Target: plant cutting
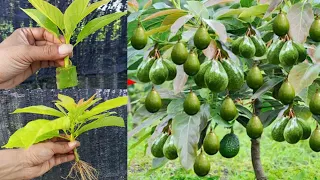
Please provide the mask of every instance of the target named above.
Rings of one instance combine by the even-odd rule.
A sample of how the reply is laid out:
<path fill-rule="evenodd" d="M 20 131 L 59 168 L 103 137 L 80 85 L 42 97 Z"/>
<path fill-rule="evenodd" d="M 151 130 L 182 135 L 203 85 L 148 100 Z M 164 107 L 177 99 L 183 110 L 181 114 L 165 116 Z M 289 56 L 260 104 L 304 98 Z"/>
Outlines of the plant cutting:
<path fill-rule="evenodd" d="M 9 139 L 7 144 L 2 147 L 7 148 L 28 148 L 32 145 L 55 137 L 59 137 L 70 141 L 74 141 L 82 134 L 90 130 L 110 126 L 126 127 L 125 126 L 123 118 L 115 116 L 116 112 L 110 112 L 110 110 L 127 104 L 128 98 L 125 96 L 108 100 L 99 104 L 95 104 L 102 99 L 100 98 L 95 98 L 95 94 L 87 100 L 81 99 L 77 104 L 73 98 L 60 94 L 58 96 L 58 100 L 54 102 L 57 109 L 41 105 L 16 109 L 12 114 L 23 113 L 29 113 L 46 115 L 55 117 L 57 119 L 51 120 L 43 119 L 39 119 L 31 121 L 14 133 Z M 98 173 L 96 169 L 87 163 L 81 160 L 76 148 L 74 149 L 75 161 L 67 177 L 68 178 L 79 178 L 82 180 L 93 180 L 98 179 Z"/>
<path fill-rule="evenodd" d="M 74 0 L 65 11 L 64 14 L 56 7 L 44 0 L 29 0 L 35 9 L 21 9 L 42 27 L 53 34 L 57 37 L 61 34 L 64 36 L 66 44 L 71 44 L 71 38 L 75 36 L 76 41 L 73 45 L 75 46 L 79 43 L 84 39 L 98 30 L 127 14 L 124 12 L 118 12 L 102 16 L 94 19 L 88 22 L 81 30 L 76 36 L 75 30 L 80 22 L 88 15 L 96 9 L 103 5 L 108 3 L 111 0 L 103 0 L 93 3 L 89 5 L 90 0 Z M 76 66 L 72 65 L 72 64 L 68 55 L 64 60 L 64 67 L 60 67 L 56 69 L 56 81 L 58 89 L 63 89 L 73 87 L 78 85 Z"/>

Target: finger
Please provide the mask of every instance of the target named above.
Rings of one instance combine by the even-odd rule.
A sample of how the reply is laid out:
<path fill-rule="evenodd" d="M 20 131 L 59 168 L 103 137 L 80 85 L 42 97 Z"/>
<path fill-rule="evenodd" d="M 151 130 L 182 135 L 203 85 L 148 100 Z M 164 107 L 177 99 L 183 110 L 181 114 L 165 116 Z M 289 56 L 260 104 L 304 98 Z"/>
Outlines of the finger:
<path fill-rule="evenodd" d="M 62 35 L 61 34 L 59 38 L 62 43 L 65 43 L 66 42 L 64 36 Z"/>
<path fill-rule="evenodd" d="M 25 58 L 23 60 L 31 62 L 40 61 L 48 61 L 64 59 L 67 56 L 72 53 L 73 49 L 73 46 L 69 44 L 64 44 L 60 45 L 55 45 L 35 46 L 19 46 L 13 47 L 13 52 L 15 49 L 17 54 L 23 54 Z"/>
<path fill-rule="evenodd" d="M 72 161 L 75 159 L 75 155 L 73 154 L 68 154 L 66 155 L 56 155 L 52 158 L 54 158 L 54 166 L 60 165 L 60 164 Z"/>
<path fill-rule="evenodd" d="M 48 41 L 53 43 L 60 44 L 61 42 L 61 40 L 52 33 L 51 33 L 43 28 L 21 28 L 21 29 L 27 37 L 30 43 L 30 40 L 37 41 Z"/>
<path fill-rule="evenodd" d="M 52 142 L 48 143 L 48 148 L 52 150 L 54 153 L 55 154 L 65 154 L 79 146 L 80 146 L 80 142 L 76 141 L 71 141 L 73 142 L 58 142 L 54 143 Z"/>
<path fill-rule="evenodd" d="M 35 44 L 36 46 L 40 46 L 51 45 L 56 44 L 48 41 L 36 41 Z"/>

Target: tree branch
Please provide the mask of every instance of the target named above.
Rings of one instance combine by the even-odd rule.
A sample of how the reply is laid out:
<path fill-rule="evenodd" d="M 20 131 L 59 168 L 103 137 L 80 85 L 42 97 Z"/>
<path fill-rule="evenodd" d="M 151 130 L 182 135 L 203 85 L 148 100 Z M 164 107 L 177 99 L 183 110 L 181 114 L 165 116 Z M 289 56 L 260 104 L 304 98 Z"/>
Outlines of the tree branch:
<path fill-rule="evenodd" d="M 267 177 L 265 176 L 261 162 L 260 155 L 260 143 L 259 139 L 251 139 L 251 155 L 252 163 L 255 174 L 257 180 L 267 180 Z"/>

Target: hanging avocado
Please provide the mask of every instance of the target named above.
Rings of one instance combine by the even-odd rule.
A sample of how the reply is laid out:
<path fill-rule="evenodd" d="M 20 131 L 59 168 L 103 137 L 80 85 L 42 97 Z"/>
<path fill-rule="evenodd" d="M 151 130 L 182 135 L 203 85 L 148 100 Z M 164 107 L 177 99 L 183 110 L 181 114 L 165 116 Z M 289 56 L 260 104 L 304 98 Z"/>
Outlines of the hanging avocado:
<path fill-rule="evenodd" d="M 237 39 L 232 42 L 232 46 L 231 49 L 232 47 L 232 52 L 236 55 L 240 55 L 240 49 L 239 51 L 240 45 L 243 41 L 244 37 L 238 37 Z"/>
<path fill-rule="evenodd" d="M 194 168 L 194 170 L 195 174 L 196 174 L 201 177 L 205 176 L 209 173 L 210 169 L 210 163 L 207 159 L 205 155 L 202 151 L 202 149 L 200 153 L 197 157 L 196 157 L 193 168 Z"/>
<path fill-rule="evenodd" d="M 315 115 L 320 115 L 320 94 L 318 90 L 316 92 L 311 99 L 309 105 L 310 112 Z"/>
<path fill-rule="evenodd" d="M 258 37 L 255 35 L 254 35 L 250 37 L 255 47 L 256 51 L 255 50 L 255 55 L 256 57 L 260 57 L 264 55 L 266 53 L 267 49 L 267 48 L 264 41 L 259 37 Z"/>
<path fill-rule="evenodd" d="M 222 156 L 226 158 L 232 158 L 236 156 L 239 152 L 240 148 L 240 143 L 238 137 L 233 133 L 229 133 L 224 136 L 220 143 L 220 147 L 219 151 Z"/>
<path fill-rule="evenodd" d="M 168 69 L 163 62 L 163 60 L 164 59 L 160 58 L 155 61 L 150 70 L 149 75 L 150 79 L 154 84 L 159 85 L 165 82 L 168 77 L 169 74 Z"/>
<path fill-rule="evenodd" d="M 296 144 L 301 139 L 303 135 L 303 131 L 302 127 L 298 124 L 297 119 L 298 118 L 294 117 L 290 119 L 284 130 L 284 137 L 287 142 L 291 144 Z"/>
<path fill-rule="evenodd" d="M 194 36 L 194 45 L 195 45 L 197 49 L 202 50 L 206 49 L 209 45 L 211 41 L 211 38 L 206 28 L 201 25 L 196 32 Z"/>
<path fill-rule="evenodd" d="M 282 142 L 285 141 L 284 134 L 284 130 L 289 121 L 289 118 L 285 117 L 283 117 L 276 121 L 277 122 L 273 125 L 271 133 L 272 139 L 278 142 Z"/>
<path fill-rule="evenodd" d="M 251 119 L 248 122 L 246 126 L 246 130 L 247 134 L 250 138 L 255 139 L 259 138 L 263 132 L 263 124 L 261 122 L 260 118 L 258 116 L 254 115 L 253 115 Z"/>
<path fill-rule="evenodd" d="M 263 77 L 259 68 L 257 65 L 254 65 L 249 71 L 246 78 L 246 82 L 249 87 L 254 90 L 255 90 L 259 89 L 262 85 L 264 81 L 263 78 Z"/>
<path fill-rule="evenodd" d="M 196 94 L 192 91 L 189 91 L 191 92 L 187 95 L 185 100 L 183 104 L 184 109 L 185 113 L 187 113 L 189 115 L 193 115 L 197 114 L 200 109 L 200 102 Z"/>
<path fill-rule="evenodd" d="M 160 96 L 157 91 L 153 88 L 149 93 L 146 98 L 145 101 L 145 106 L 146 108 L 149 112 L 154 113 L 158 111 L 159 111 L 162 106 L 162 101 Z"/>
<path fill-rule="evenodd" d="M 137 30 L 136 28 L 131 39 L 131 44 L 134 49 L 139 50 L 143 49 L 146 45 L 148 41 L 148 38 L 146 34 L 145 33 L 144 29 L 139 25 L 138 24 Z"/>
<path fill-rule="evenodd" d="M 312 24 L 310 28 L 309 33 L 311 39 L 316 42 L 320 42 L 320 17 L 316 17 Z"/>
<path fill-rule="evenodd" d="M 298 52 L 299 56 L 298 54 L 298 62 L 304 62 L 302 61 L 306 60 L 307 56 L 307 51 L 306 49 L 302 44 L 293 42 L 294 47 L 295 47 Z"/>
<path fill-rule="evenodd" d="M 219 150 L 220 146 L 220 143 L 218 138 L 216 134 L 212 131 L 210 131 L 205 137 L 203 142 L 203 146 L 204 150 L 208 155 L 212 155 L 216 154 Z"/>
<path fill-rule="evenodd" d="M 281 49 L 279 56 L 280 63 L 285 66 L 291 66 L 297 63 L 299 57 L 299 53 L 297 49 L 294 47 L 293 42 L 294 41 L 290 40 L 286 42 Z"/>
<path fill-rule="evenodd" d="M 244 57 L 245 58 L 250 58 L 254 57 L 255 53 L 256 53 L 256 49 L 254 44 L 250 38 L 251 37 L 245 36 L 244 37 L 244 38 L 241 44 L 240 45 L 239 49 L 240 55 Z"/>
<path fill-rule="evenodd" d="M 163 153 L 166 158 L 170 160 L 173 160 L 177 158 L 178 157 L 177 150 L 174 144 L 174 139 L 172 135 L 170 135 L 166 141 L 163 147 Z"/>
<path fill-rule="evenodd" d="M 299 118 L 297 118 L 297 120 L 298 124 L 302 127 L 303 133 L 302 138 L 301 136 L 301 140 L 305 140 L 309 138 L 311 134 L 311 128 L 309 124 L 304 120 Z"/>
<path fill-rule="evenodd" d="M 244 75 L 242 69 L 239 69 L 241 68 L 230 61 L 232 60 L 228 59 L 224 59 L 222 62 L 222 66 L 223 66 L 228 76 L 228 87 L 227 85 L 228 90 L 233 91 L 239 90 L 243 85 L 245 81 L 244 80 Z"/>
<path fill-rule="evenodd" d="M 216 60 L 213 60 L 211 64 L 211 68 L 210 66 L 205 73 L 204 78 L 206 84 L 208 88 L 212 91 L 217 93 L 220 92 L 224 91 L 227 88 L 228 84 L 228 76 L 225 70 L 220 62 Z"/>
<path fill-rule="evenodd" d="M 151 152 L 154 157 L 160 158 L 164 157 L 163 150 L 164 145 L 167 139 L 168 139 L 168 134 L 166 133 L 164 133 L 156 139 L 153 143 L 151 147 Z"/>
<path fill-rule="evenodd" d="M 290 28 L 289 22 L 285 14 L 280 11 L 280 12 L 276 17 L 273 22 L 273 31 L 276 35 L 281 36 L 282 36 L 286 35 L 289 31 L 289 26 Z"/>
<path fill-rule="evenodd" d="M 148 58 L 147 60 L 143 60 L 139 66 L 137 70 L 137 76 L 138 80 L 144 83 L 150 82 L 149 73 L 152 66 L 155 61 L 155 59 L 153 58 Z"/>
<path fill-rule="evenodd" d="M 288 80 L 285 80 L 281 86 L 278 93 L 278 97 L 281 102 L 285 105 L 290 104 L 292 103 L 295 97 L 295 91 L 291 84 L 290 84 Z"/>
<path fill-rule="evenodd" d="M 192 51 L 191 51 L 185 63 L 183 64 L 184 70 L 185 73 L 190 76 L 193 76 L 197 74 L 200 68 L 200 63 L 198 57 L 198 55 Z"/>
<path fill-rule="evenodd" d="M 269 48 L 267 52 L 267 58 L 270 64 L 278 64 L 280 63 L 279 56 L 280 52 L 282 48 L 285 43 L 283 40 L 278 40 L 272 44 Z"/>
<path fill-rule="evenodd" d="M 204 62 L 200 65 L 200 68 L 198 72 L 194 77 L 194 80 L 197 86 L 201 88 L 205 88 L 207 87 L 205 83 L 204 76 L 206 72 L 211 66 L 212 61 L 210 60 L 208 60 Z"/>
<path fill-rule="evenodd" d="M 170 81 L 174 79 L 176 77 L 177 73 L 176 65 L 171 61 L 166 59 L 163 59 L 163 63 L 166 67 L 168 70 L 168 76 L 166 80 L 166 81 Z"/>
<path fill-rule="evenodd" d="M 312 150 L 316 152 L 320 152 L 320 129 L 318 123 L 317 126 L 315 130 L 313 131 L 311 136 L 309 140 L 309 145 Z"/>
<path fill-rule="evenodd" d="M 180 65 L 184 64 L 188 57 L 188 51 L 184 44 L 182 42 L 178 42 L 173 48 L 171 55 L 172 60 L 175 64 Z"/>
<path fill-rule="evenodd" d="M 234 119 L 238 115 L 238 111 L 233 101 L 230 97 L 226 97 L 223 102 L 220 109 L 220 114 L 221 118 L 225 120 L 226 121 L 230 121 Z"/>

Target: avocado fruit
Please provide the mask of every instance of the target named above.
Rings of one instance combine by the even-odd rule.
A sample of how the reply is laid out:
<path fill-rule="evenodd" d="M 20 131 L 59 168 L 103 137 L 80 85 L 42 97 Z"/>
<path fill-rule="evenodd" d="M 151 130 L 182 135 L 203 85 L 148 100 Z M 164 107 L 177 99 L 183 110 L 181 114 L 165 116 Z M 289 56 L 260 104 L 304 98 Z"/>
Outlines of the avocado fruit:
<path fill-rule="evenodd" d="M 204 61 L 200 66 L 199 70 L 195 76 L 194 75 L 194 80 L 197 86 L 201 88 L 205 88 L 207 87 L 205 83 L 204 76 L 207 70 L 211 67 L 211 62 L 212 64 L 211 60 L 206 60 L 208 61 Z"/>
<path fill-rule="evenodd" d="M 310 137 L 309 141 L 309 145 L 312 150 L 316 152 L 320 152 L 320 129 L 318 123 L 317 126 L 315 130 L 313 131 L 311 136 Z"/>
<path fill-rule="evenodd" d="M 255 50 L 255 55 L 253 56 L 259 57 L 263 56 L 266 53 L 267 49 L 267 48 L 264 41 L 259 37 L 255 35 L 254 35 L 250 37 L 255 47 L 256 51 Z"/>
<path fill-rule="evenodd" d="M 267 60 L 268 60 L 270 64 L 278 64 L 280 63 L 279 56 L 280 52 L 282 48 L 285 43 L 283 40 L 278 40 L 272 44 L 269 48 L 267 52 Z"/>
<path fill-rule="evenodd" d="M 316 42 L 320 42 L 320 17 L 316 17 L 312 24 L 311 25 L 309 31 L 309 35 L 312 40 Z"/>
<path fill-rule="evenodd" d="M 137 77 L 139 81 L 145 83 L 150 82 L 149 73 L 152 66 L 155 61 L 155 59 L 153 58 L 148 58 L 147 60 L 143 60 L 140 64 L 137 69 Z"/>
<path fill-rule="evenodd" d="M 237 39 L 233 41 L 231 46 L 232 52 L 236 55 L 240 55 L 240 49 L 239 51 L 240 45 L 243 41 L 244 37 L 238 37 Z"/>
<path fill-rule="evenodd" d="M 260 137 L 263 132 L 263 124 L 261 122 L 260 118 L 258 116 L 254 115 L 253 115 L 251 119 L 248 122 L 246 126 L 246 131 L 248 136 L 252 139 L 256 139 Z"/>
<path fill-rule="evenodd" d="M 196 94 L 192 91 L 190 91 L 188 95 L 187 95 L 183 104 L 184 110 L 186 114 L 190 115 L 194 115 L 198 113 L 200 109 L 200 102 Z"/>
<path fill-rule="evenodd" d="M 209 45 L 211 41 L 211 38 L 206 28 L 202 26 L 200 26 L 196 32 L 194 36 L 194 44 L 197 49 L 202 50 L 206 49 Z"/>
<path fill-rule="evenodd" d="M 241 56 L 245 58 L 250 58 L 254 57 L 255 53 L 256 53 L 256 49 L 254 44 L 249 36 L 244 36 L 244 38 L 240 45 L 239 50 Z"/>
<path fill-rule="evenodd" d="M 318 90 L 317 90 L 315 94 L 312 97 L 309 103 L 309 108 L 311 113 L 315 115 L 320 115 L 320 94 Z"/>
<path fill-rule="evenodd" d="M 286 35 L 289 31 L 290 25 L 288 20 L 285 14 L 281 12 L 275 17 L 275 18 L 273 22 L 273 31 L 276 35 L 281 36 L 282 36 Z"/>
<path fill-rule="evenodd" d="M 278 92 L 278 98 L 284 105 L 291 104 L 293 101 L 295 97 L 295 91 L 293 87 L 289 82 L 288 80 L 285 80 L 282 84 Z"/>
<path fill-rule="evenodd" d="M 170 160 L 173 160 L 177 158 L 178 156 L 177 150 L 174 143 L 174 139 L 172 135 L 170 135 L 167 139 L 163 147 L 163 151 L 164 157 L 165 157 Z"/>
<path fill-rule="evenodd" d="M 145 106 L 148 112 L 149 111 L 150 113 L 154 113 L 158 111 L 159 111 L 162 106 L 162 101 L 160 96 L 157 91 L 153 88 L 148 94 L 145 100 Z"/>
<path fill-rule="evenodd" d="M 141 26 L 138 26 L 135 30 L 131 39 L 131 44 L 134 49 L 139 50 L 143 49 L 146 45 L 148 41 L 148 38 L 144 30 Z"/>
<path fill-rule="evenodd" d="M 278 142 L 281 142 L 285 141 L 284 134 L 284 130 L 289 121 L 289 118 L 285 117 L 281 117 L 280 119 L 276 121 L 272 128 L 271 135 L 272 139 Z"/>
<path fill-rule="evenodd" d="M 163 60 L 164 59 L 160 58 L 155 61 L 150 70 L 149 75 L 150 79 L 153 84 L 159 85 L 163 83 L 167 80 L 169 74 L 168 69 L 163 62 Z"/>
<path fill-rule="evenodd" d="M 166 141 L 167 140 L 169 135 L 166 133 L 164 133 L 158 137 L 153 143 L 151 147 L 151 152 L 153 156 L 157 158 L 161 158 L 164 157 L 163 150 L 164 145 Z"/>
<path fill-rule="evenodd" d="M 201 151 L 199 155 L 196 157 L 193 168 L 195 173 L 196 175 L 197 173 L 197 176 L 201 177 L 205 176 L 209 173 L 210 169 L 210 163 L 203 152 Z"/>
<path fill-rule="evenodd" d="M 183 43 L 181 42 L 177 42 L 174 46 L 171 53 L 171 58 L 174 63 L 178 65 L 180 65 L 184 64 L 188 57 L 188 53 L 189 54 L 187 49 Z"/>
<path fill-rule="evenodd" d="M 301 140 L 305 140 L 309 138 L 311 134 L 311 128 L 309 124 L 308 125 L 306 121 L 299 118 L 297 118 L 298 124 L 302 127 L 303 131 L 303 136 L 302 134 Z"/>
<path fill-rule="evenodd" d="M 244 74 L 241 68 L 230 61 L 232 60 L 227 59 L 223 59 L 221 63 L 226 72 L 228 76 L 228 87 L 227 85 L 228 90 L 232 91 L 236 91 L 240 89 L 243 85 L 245 81 L 244 78 Z"/>
<path fill-rule="evenodd" d="M 166 80 L 166 81 L 170 81 L 174 79 L 176 77 L 177 73 L 177 69 L 175 64 L 171 61 L 167 59 L 163 59 L 163 63 L 166 67 L 168 70 L 168 76 Z"/>
<path fill-rule="evenodd" d="M 187 60 L 186 61 L 183 65 L 184 71 L 187 75 L 192 76 L 196 75 L 198 72 L 200 68 L 200 63 L 198 57 L 198 56 L 195 52 L 191 51 L 188 56 Z"/>
<path fill-rule="evenodd" d="M 296 144 L 302 138 L 303 134 L 303 130 L 301 126 L 299 124 L 296 117 L 294 117 L 290 119 L 284 130 L 284 137 L 287 142 L 291 144 Z"/>
<path fill-rule="evenodd" d="M 219 151 L 220 145 L 219 139 L 216 134 L 212 131 L 210 131 L 205 137 L 203 143 L 203 147 L 205 152 L 209 155 L 213 155 L 217 153 Z"/>
<path fill-rule="evenodd" d="M 228 76 L 225 70 L 220 62 L 216 60 L 213 60 L 211 64 L 211 68 L 210 66 L 205 73 L 204 78 L 206 84 L 208 88 L 212 91 L 217 93 L 220 92 L 224 91 L 227 88 L 228 84 Z"/>
<path fill-rule="evenodd" d="M 290 40 L 286 42 L 281 49 L 279 56 L 280 63 L 285 66 L 292 66 L 298 62 L 299 54 L 298 50 L 295 47 L 292 40 Z"/>
<path fill-rule="evenodd" d="M 221 118 L 225 120 L 226 121 L 230 121 L 234 119 L 238 115 L 238 111 L 233 101 L 230 97 L 226 97 L 222 103 L 220 110 L 220 114 Z"/>
<path fill-rule="evenodd" d="M 307 56 L 307 51 L 306 49 L 302 44 L 293 42 L 294 47 L 295 47 L 298 52 L 298 62 L 304 62 L 302 61 L 306 60 Z"/>
<path fill-rule="evenodd" d="M 262 74 L 258 66 L 256 65 L 254 65 L 249 71 L 246 78 L 246 82 L 248 86 L 249 87 L 254 90 L 255 90 L 259 89 L 262 85 L 264 81 L 263 78 Z"/>
<path fill-rule="evenodd" d="M 220 142 L 220 147 L 219 151 L 222 156 L 226 158 L 230 158 L 235 157 L 238 153 L 240 149 L 240 143 L 238 137 L 233 133 L 228 133 L 230 134 L 226 134 Z"/>

